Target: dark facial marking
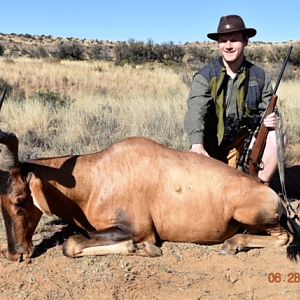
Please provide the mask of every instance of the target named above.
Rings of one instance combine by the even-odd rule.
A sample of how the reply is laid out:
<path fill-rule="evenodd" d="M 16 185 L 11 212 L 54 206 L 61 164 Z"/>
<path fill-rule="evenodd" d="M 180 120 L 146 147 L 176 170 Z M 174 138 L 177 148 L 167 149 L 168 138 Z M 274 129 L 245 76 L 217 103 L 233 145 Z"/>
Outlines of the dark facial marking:
<path fill-rule="evenodd" d="M 16 247 L 15 232 L 14 223 L 9 213 L 4 205 L 2 203 L 1 207 L 4 221 L 6 230 L 7 239 L 8 247 L 8 251 L 12 254 L 16 254 Z"/>

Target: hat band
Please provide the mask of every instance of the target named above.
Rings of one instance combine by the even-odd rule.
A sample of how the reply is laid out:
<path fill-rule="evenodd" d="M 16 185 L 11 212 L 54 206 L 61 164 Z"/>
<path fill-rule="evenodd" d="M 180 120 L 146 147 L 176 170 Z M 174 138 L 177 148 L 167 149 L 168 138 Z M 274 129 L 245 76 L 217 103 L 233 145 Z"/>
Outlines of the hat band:
<path fill-rule="evenodd" d="M 242 31 L 246 29 L 245 27 L 238 27 L 232 24 L 225 24 L 227 25 L 223 25 L 218 31 L 220 33 L 222 33 L 222 31 L 231 30 Z"/>

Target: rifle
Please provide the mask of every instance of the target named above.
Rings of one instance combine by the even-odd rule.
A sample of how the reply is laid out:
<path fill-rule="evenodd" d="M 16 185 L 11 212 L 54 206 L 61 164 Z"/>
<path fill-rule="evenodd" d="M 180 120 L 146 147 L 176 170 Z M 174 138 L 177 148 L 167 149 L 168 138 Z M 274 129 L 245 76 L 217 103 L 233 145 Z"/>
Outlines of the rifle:
<path fill-rule="evenodd" d="M 263 123 L 266 116 L 275 111 L 278 98 L 276 94 L 279 85 L 281 80 L 289 58 L 293 47 L 290 46 L 286 57 L 280 73 L 273 91 L 273 94 L 269 103 L 261 119 L 257 121 L 258 125 L 255 125 L 256 128 L 252 129 L 249 135 L 245 141 L 244 150 L 239 160 L 238 164 L 238 168 L 248 173 L 252 176 L 257 177 L 258 172 L 261 168 L 262 163 L 261 158 L 266 144 L 266 140 L 269 130 Z"/>

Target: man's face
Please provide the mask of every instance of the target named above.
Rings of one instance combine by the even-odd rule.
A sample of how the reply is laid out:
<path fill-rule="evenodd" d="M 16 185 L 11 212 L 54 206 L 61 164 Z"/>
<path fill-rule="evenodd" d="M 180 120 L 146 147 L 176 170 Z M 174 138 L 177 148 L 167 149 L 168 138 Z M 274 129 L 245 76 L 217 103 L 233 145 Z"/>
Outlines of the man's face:
<path fill-rule="evenodd" d="M 240 32 L 233 32 L 235 33 L 220 34 L 219 37 L 218 46 L 219 44 L 219 49 L 223 58 L 226 62 L 230 63 L 234 62 L 238 60 L 242 57 L 244 53 L 244 49 L 247 45 L 248 44 L 248 40 L 244 38 L 243 34 Z"/>

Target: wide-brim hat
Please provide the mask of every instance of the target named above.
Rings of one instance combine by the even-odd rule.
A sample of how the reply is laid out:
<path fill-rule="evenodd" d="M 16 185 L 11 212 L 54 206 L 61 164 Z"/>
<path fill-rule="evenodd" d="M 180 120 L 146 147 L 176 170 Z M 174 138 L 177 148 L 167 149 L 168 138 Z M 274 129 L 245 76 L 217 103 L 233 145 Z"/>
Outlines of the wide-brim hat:
<path fill-rule="evenodd" d="M 237 32 L 245 32 L 248 37 L 250 38 L 256 35 L 256 29 L 252 28 L 246 28 L 245 24 L 243 20 L 240 16 L 236 15 L 228 15 L 226 16 L 221 16 L 219 24 L 216 33 L 211 33 L 207 34 L 207 37 L 216 41 L 218 41 L 219 35 L 222 34 Z"/>

